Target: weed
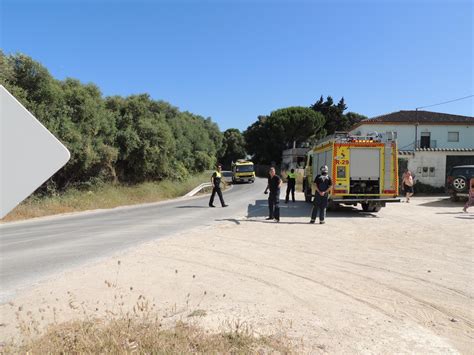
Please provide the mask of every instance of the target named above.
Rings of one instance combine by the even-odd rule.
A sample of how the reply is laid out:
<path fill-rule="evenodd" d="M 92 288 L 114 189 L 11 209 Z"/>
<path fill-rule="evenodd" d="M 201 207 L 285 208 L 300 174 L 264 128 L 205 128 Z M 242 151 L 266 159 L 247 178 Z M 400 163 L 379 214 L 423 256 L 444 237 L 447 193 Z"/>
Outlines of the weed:
<path fill-rule="evenodd" d="M 155 202 L 177 197 L 185 194 L 201 183 L 209 181 L 210 175 L 203 173 L 180 182 L 171 181 L 153 182 L 147 182 L 131 186 L 129 185 L 122 185 L 104 184 L 92 187 L 89 191 L 85 192 L 83 190 L 71 188 L 63 193 L 43 196 L 33 195 L 23 202 L 5 217 L 0 221 L 4 222 L 27 219 L 35 217 L 88 210 L 112 208 L 119 206 Z"/>

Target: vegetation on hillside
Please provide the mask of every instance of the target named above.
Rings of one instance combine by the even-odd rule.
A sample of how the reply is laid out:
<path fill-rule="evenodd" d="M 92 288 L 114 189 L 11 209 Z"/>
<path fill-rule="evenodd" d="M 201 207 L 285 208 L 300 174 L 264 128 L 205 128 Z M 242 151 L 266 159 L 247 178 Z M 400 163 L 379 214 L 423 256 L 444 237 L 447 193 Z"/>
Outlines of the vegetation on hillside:
<path fill-rule="evenodd" d="M 93 185 L 99 182 L 117 182 L 129 184 L 166 179 L 185 179 L 189 174 L 202 171 L 211 167 L 216 161 L 222 146 L 223 135 L 216 124 L 210 119 L 188 112 L 182 112 L 166 102 L 153 100 L 148 94 L 134 95 L 127 97 L 104 97 L 98 87 L 92 83 L 84 84 L 74 79 L 57 80 L 39 63 L 24 54 L 5 55 L 0 51 L 0 82 L 59 139 L 67 146 L 71 153 L 71 159 L 64 167 L 43 185 L 39 192 L 62 191 L 68 188 Z"/>

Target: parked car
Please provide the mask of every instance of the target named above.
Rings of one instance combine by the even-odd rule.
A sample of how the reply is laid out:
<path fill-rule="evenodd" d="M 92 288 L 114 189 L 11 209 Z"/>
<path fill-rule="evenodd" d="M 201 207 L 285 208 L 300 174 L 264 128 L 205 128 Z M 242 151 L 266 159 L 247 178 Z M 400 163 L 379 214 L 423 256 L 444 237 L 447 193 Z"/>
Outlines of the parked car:
<path fill-rule="evenodd" d="M 458 201 L 460 197 L 468 197 L 469 189 L 469 183 L 470 179 L 474 177 L 474 165 L 465 165 L 461 166 L 456 166 L 452 168 L 447 177 L 446 186 L 447 193 L 450 195 L 453 201 Z"/>
<path fill-rule="evenodd" d="M 233 175 L 232 171 L 222 171 L 223 182 L 231 184 L 233 180 Z"/>

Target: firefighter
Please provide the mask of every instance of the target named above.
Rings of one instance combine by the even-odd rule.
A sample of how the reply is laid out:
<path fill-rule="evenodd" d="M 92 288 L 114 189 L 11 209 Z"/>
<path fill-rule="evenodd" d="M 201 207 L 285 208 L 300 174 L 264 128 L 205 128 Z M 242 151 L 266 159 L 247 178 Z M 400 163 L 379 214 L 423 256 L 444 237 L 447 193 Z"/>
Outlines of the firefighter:
<path fill-rule="evenodd" d="M 276 173 L 274 167 L 270 168 L 267 188 L 266 188 L 264 193 L 266 194 L 269 189 L 270 192 L 268 200 L 269 208 L 269 217 L 265 220 L 276 220 L 278 223 L 280 220 L 279 202 L 280 194 L 280 190 L 282 183 L 281 179 Z"/>
<path fill-rule="evenodd" d="M 326 209 L 328 205 L 329 191 L 332 185 L 332 181 L 328 174 L 328 167 L 324 165 L 321 169 L 321 174 L 316 176 L 314 182 L 316 186 L 316 195 L 313 202 L 313 206 L 311 218 L 310 223 L 314 224 L 317 216 L 319 215 L 319 224 L 325 224 L 325 219 Z"/>
<path fill-rule="evenodd" d="M 211 178 L 211 183 L 213 187 L 211 196 L 209 202 L 209 207 L 215 207 L 213 203 L 214 201 L 215 194 L 217 193 L 219 197 L 222 207 L 226 207 L 228 206 L 224 201 L 221 190 L 220 186 L 222 177 L 222 166 L 223 165 L 220 164 L 216 165 L 216 170 L 213 174 Z"/>
<path fill-rule="evenodd" d="M 289 201 L 289 197 L 291 191 L 292 197 L 292 201 L 295 202 L 295 192 L 296 180 L 296 176 L 295 169 L 291 169 L 290 173 L 288 173 L 287 180 L 287 187 L 286 194 L 285 203 L 288 203 Z"/>

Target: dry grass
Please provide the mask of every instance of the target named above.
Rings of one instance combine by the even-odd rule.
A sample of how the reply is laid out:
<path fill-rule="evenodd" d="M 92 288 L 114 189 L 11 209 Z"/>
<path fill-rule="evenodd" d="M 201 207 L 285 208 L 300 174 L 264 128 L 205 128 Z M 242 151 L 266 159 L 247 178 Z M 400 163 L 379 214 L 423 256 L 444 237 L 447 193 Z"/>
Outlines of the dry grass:
<path fill-rule="evenodd" d="M 118 259 L 115 281 L 104 280 L 104 284 L 113 292 L 113 303 L 103 312 L 84 301 L 81 302 L 68 290 L 68 307 L 77 314 L 72 320 L 61 323 L 57 322 L 58 310 L 48 305 L 42 308 L 36 313 L 10 302 L 9 305 L 17 309 L 16 314 L 18 337 L 13 337 L 8 343 L 0 343 L 0 354 L 47 354 L 110 353 L 117 354 L 129 353 L 178 354 L 193 353 L 208 354 L 289 353 L 294 352 L 294 346 L 283 329 L 276 328 L 273 336 L 258 335 L 247 322 L 236 320 L 229 320 L 222 323 L 219 331 L 211 332 L 199 326 L 199 319 L 208 315 L 204 309 L 196 307 L 190 309 L 189 292 L 186 298 L 185 312 L 182 317 L 176 318 L 182 312 L 177 310 L 177 304 L 171 309 L 156 309 L 155 303 L 149 301 L 146 296 L 139 294 L 134 303 L 126 305 L 123 300 L 137 297 L 132 287 L 124 288 L 117 284 L 122 262 Z M 48 311 L 52 313 L 47 317 Z M 45 320 L 46 316 L 50 321 Z"/>
<path fill-rule="evenodd" d="M 85 191 L 81 190 L 71 189 L 59 195 L 40 198 L 36 196 L 32 196 L 23 202 L 1 220 L 3 222 L 28 219 L 36 217 L 89 210 L 113 208 L 118 206 L 154 202 L 160 201 L 184 195 L 198 185 L 204 182 L 208 182 L 210 178 L 210 174 L 201 174 L 182 182 L 173 182 L 169 181 L 155 182 L 148 182 L 132 186 L 116 185 L 105 185 Z"/>
<path fill-rule="evenodd" d="M 241 329 L 235 328 L 219 333 L 210 333 L 198 327 L 180 322 L 169 328 L 163 327 L 159 320 L 125 318 L 114 320 L 104 321 L 99 319 L 87 321 L 77 321 L 50 326 L 42 336 L 24 341 L 19 345 L 7 344 L 0 352 L 5 353 L 51 354 L 78 353 L 148 353 L 171 354 L 198 353 L 228 354 L 259 353 L 289 353 L 291 350 L 285 340 L 280 340 L 273 337 L 256 337 L 246 328 Z"/>

